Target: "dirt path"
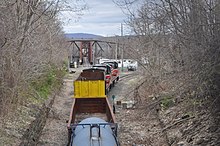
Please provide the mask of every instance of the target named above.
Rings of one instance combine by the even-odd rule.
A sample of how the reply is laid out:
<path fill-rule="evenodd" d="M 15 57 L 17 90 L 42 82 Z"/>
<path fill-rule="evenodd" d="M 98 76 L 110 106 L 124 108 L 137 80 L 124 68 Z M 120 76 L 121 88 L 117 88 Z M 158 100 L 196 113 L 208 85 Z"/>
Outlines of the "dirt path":
<path fill-rule="evenodd" d="M 79 75 L 80 71 L 77 71 L 76 73 L 68 75 L 64 80 L 64 85 L 60 94 L 60 95 L 55 98 L 54 104 L 49 115 L 49 117 L 43 130 L 41 137 L 39 141 L 38 146 L 63 146 L 67 144 L 67 126 L 66 122 L 69 118 L 69 115 L 73 99 L 71 97 L 73 94 L 73 80 Z"/>

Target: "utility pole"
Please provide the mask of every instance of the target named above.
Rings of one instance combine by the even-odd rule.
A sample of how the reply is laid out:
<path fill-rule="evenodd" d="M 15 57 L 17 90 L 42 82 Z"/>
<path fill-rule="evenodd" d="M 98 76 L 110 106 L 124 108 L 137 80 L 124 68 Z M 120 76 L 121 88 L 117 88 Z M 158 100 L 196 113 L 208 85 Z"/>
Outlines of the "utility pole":
<path fill-rule="evenodd" d="M 122 52 L 121 51 L 122 55 L 121 53 L 122 64 L 122 73 L 123 71 L 123 66 L 124 68 L 123 61 L 124 63 L 123 57 L 124 47 L 124 40 L 122 44 L 123 44 L 122 46 L 122 50 L 121 48 Z M 121 23 L 121 37 L 123 41 L 123 23 Z"/>
<path fill-rule="evenodd" d="M 118 42 L 119 42 L 118 38 L 116 38 L 117 40 L 115 53 L 115 59 L 117 60 L 118 59 L 117 57 L 118 53 L 117 55 L 118 49 L 118 45 L 119 47 Z"/>
<path fill-rule="evenodd" d="M 123 36 L 123 23 L 121 23 L 121 36 Z"/>

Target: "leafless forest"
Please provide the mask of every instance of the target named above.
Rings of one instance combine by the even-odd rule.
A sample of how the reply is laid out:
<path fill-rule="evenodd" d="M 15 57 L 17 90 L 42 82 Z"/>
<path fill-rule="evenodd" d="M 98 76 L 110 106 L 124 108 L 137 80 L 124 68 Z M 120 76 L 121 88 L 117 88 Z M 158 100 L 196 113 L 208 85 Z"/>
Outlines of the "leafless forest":
<path fill-rule="evenodd" d="M 204 111 L 202 118 L 214 119 L 213 125 L 217 128 L 210 133 L 220 133 L 219 124 L 220 100 L 219 96 L 220 78 L 220 1 L 218 0 L 114 0 L 115 4 L 120 7 L 128 17 L 126 24 L 130 26 L 133 35 L 121 38 L 124 45 L 124 56 L 135 59 L 139 62 L 143 78 L 137 84 L 134 96 L 140 106 L 147 106 L 153 110 L 158 108 L 162 110 L 181 103 L 187 101 L 187 105 L 183 108 L 193 109 L 191 115 L 196 116 L 200 115 L 197 111 Z M 0 89 L 0 117 L 7 116 L 7 113 L 13 112 L 20 106 L 33 98 L 43 100 L 49 93 L 49 88 L 63 77 L 62 71 L 68 56 L 68 45 L 64 36 L 61 23 L 58 17 L 59 12 L 64 11 L 72 11 L 76 13 L 83 11 L 84 7 L 70 7 L 66 1 L 56 0 L 0 0 Z M 213 145 L 218 145 L 220 140 L 215 138 Z M 153 102 L 149 103 L 149 97 L 152 97 Z M 190 112 L 186 111 L 187 115 L 191 116 Z"/>
<path fill-rule="evenodd" d="M 28 97 L 33 96 L 39 98 L 32 84 L 34 82 L 40 82 L 53 68 L 61 68 L 64 60 L 66 56 L 65 41 L 62 30 L 61 23 L 57 20 L 57 15 L 61 8 L 61 1 L 55 1 L 27 0 L 28 1 L 20 0 L 14 0 L 10 1 L 2 0 L 0 3 L 0 19 L 1 17 L 0 26 L 0 47 L 1 45 L 0 54 L 0 64 L 1 68 L 0 73 L 0 115 L 7 113 L 16 106 L 26 101 Z"/>
<path fill-rule="evenodd" d="M 169 77 L 176 78 L 173 87 L 174 94 L 184 94 L 184 92 L 193 92 L 193 96 L 197 97 L 208 96 L 218 96 L 218 85 L 217 81 L 219 61 L 219 52 L 220 18 L 220 2 L 216 0 L 178 0 L 180 1 L 172 0 L 161 0 L 157 1 L 153 0 L 149 0 L 142 3 L 138 10 L 136 4 L 139 1 L 124 1 L 117 4 L 126 8 L 129 18 L 128 23 L 139 38 L 133 40 L 139 43 L 132 43 L 125 49 L 130 49 L 130 56 L 138 58 L 148 58 L 149 63 L 146 68 L 145 73 L 153 78 L 156 83 L 162 80 L 168 80 Z M 133 47 L 138 47 L 138 51 Z"/>
<path fill-rule="evenodd" d="M 166 125 L 175 120 L 168 120 L 170 115 L 174 114 L 172 118 L 181 116 L 177 114 L 195 116 L 198 118 L 193 122 L 198 122 L 206 123 L 207 118 L 210 118 L 207 126 L 215 127 L 213 131 L 206 130 L 201 127 L 202 130 L 190 129 L 198 134 L 200 134 L 213 143 L 205 143 L 204 141 L 200 143 L 192 142 L 193 137 L 191 140 L 183 139 L 194 145 L 219 145 L 219 128 L 215 128 L 219 126 L 219 107 L 220 101 L 219 96 L 220 72 L 219 68 L 220 44 L 220 1 L 216 0 L 154 0 L 142 1 L 141 5 L 139 0 L 124 0 L 115 2 L 123 8 L 128 15 L 128 19 L 127 24 L 131 27 L 138 38 L 128 37 L 124 41 L 129 44 L 124 50 L 128 49 L 127 55 L 132 56 L 138 60 L 142 64 L 142 59 L 147 57 L 148 63 L 142 66 L 144 77 L 137 86 L 136 96 L 137 100 L 149 108 L 158 110 L 158 106 L 162 110 L 173 107 L 174 105 L 184 112 L 171 109 L 169 114 L 161 113 L 162 120 Z M 152 97 L 155 101 L 147 104 L 149 98 L 145 97 Z M 210 134 L 212 139 L 203 133 L 205 131 Z M 171 145 L 176 143 L 168 138 Z"/>

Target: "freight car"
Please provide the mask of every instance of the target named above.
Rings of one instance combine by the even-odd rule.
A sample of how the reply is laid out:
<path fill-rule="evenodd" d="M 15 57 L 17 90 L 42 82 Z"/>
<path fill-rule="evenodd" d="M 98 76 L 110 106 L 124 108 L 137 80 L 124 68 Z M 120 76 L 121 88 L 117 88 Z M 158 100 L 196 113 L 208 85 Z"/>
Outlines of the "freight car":
<path fill-rule="evenodd" d="M 68 145 L 73 146 L 119 146 L 119 143 L 117 139 L 117 123 L 115 122 L 115 118 L 110 104 L 107 98 L 106 94 L 105 73 L 103 69 L 99 68 L 93 68 L 84 70 L 80 75 L 74 82 L 74 98 L 67 127 L 68 129 Z"/>

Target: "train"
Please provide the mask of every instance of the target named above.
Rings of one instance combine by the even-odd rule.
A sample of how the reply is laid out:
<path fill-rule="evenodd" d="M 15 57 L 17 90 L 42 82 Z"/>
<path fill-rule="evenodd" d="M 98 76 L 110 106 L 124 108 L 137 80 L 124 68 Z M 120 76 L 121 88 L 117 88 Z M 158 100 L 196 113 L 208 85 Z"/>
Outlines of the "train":
<path fill-rule="evenodd" d="M 101 68 L 105 70 L 105 75 L 106 85 L 106 89 L 107 93 L 111 90 L 112 86 L 113 88 L 114 86 L 119 80 L 119 74 L 118 63 L 115 61 L 107 61 L 105 62 L 101 63 L 103 64 L 97 64 L 92 66 L 92 68 Z"/>
<path fill-rule="evenodd" d="M 111 72 L 113 83 L 113 84 L 117 83 L 115 82 L 119 80 L 119 75 L 118 62 L 114 61 L 106 61 L 102 63 L 105 64 L 109 64 L 112 68 Z"/>
<path fill-rule="evenodd" d="M 74 97 L 68 122 L 67 126 L 68 132 L 68 145 L 71 146 L 119 146 L 120 144 L 117 137 L 118 126 L 116 122 L 112 107 L 108 99 L 107 94 L 108 91 L 115 81 L 120 78 L 117 76 L 113 77 L 113 67 L 108 63 L 100 65 L 94 65 L 92 68 L 84 69 L 79 76 L 74 82 Z"/>

